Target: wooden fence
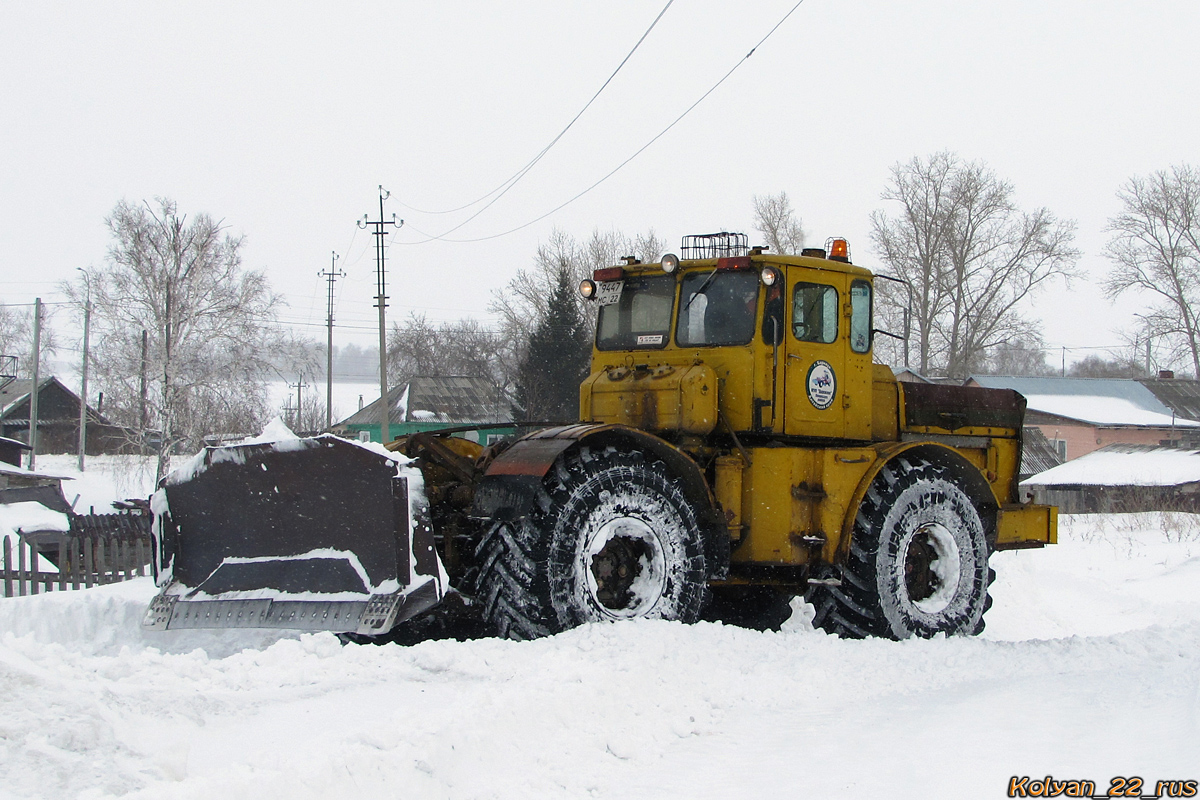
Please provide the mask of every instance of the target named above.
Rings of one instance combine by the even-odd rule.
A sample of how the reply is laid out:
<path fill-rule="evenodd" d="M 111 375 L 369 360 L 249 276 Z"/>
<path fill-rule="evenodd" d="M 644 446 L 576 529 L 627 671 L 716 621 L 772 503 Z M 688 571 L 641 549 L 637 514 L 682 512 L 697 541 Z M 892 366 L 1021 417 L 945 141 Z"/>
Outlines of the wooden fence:
<path fill-rule="evenodd" d="M 2 540 L 0 559 L 0 577 L 4 597 L 25 596 L 54 591 L 74 590 L 123 581 L 148 574 L 151 551 L 149 535 L 108 535 L 88 532 L 88 526 L 78 525 L 73 521 L 71 533 L 58 535 L 41 533 L 29 536 L 19 535 L 15 553 L 10 537 Z"/>

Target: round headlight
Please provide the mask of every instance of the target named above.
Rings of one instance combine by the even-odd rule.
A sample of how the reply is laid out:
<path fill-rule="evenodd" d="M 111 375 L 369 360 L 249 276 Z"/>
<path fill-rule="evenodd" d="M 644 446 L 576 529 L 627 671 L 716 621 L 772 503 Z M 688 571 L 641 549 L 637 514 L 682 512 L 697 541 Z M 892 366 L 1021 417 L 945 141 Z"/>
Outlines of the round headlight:
<path fill-rule="evenodd" d="M 767 267 L 762 269 L 760 274 L 761 280 L 764 285 L 769 287 L 775 285 L 781 276 L 778 270 L 772 267 Z"/>
<path fill-rule="evenodd" d="M 579 294 L 585 299 L 591 299 L 595 296 L 596 290 L 596 286 L 595 282 L 589 279 L 583 279 L 579 285 Z"/>
<path fill-rule="evenodd" d="M 662 256 L 661 264 L 663 271 L 668 274 L 672 274 L 678 269 L 679 263 L 679 259 L 677 255 L 669 253 Z"/>

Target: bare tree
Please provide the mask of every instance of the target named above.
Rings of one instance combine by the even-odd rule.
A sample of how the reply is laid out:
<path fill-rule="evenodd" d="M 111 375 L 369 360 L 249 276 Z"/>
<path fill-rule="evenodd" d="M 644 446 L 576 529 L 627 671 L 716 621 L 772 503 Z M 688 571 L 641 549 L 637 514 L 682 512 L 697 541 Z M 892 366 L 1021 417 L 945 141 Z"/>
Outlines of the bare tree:
<path fill-rule="evenodd" d="M 1124 210 L 1110 221 L 1107 230 L 1113 234 L 1104 253 L 1115 265 L 1104 286 L 1113 299 L 1129 291 L 1148 293 L 1153 300 L 1149 313 L 1144 316 L 1149 335 L 1161 338 L 1170 344 L 1173 358 L 1189 360 L 1194 374 L 1200 375 L 1200 171 L 1189 165 L 1181 165 L 1143 177 L 1133 177 L 1117 191 Z"/>
<path fill-rule="evenodd" d="M 1001 180 L 981 162 L 965 162 L 952 153 L 941 152 L 924 159 L 918 157 L 892 168 L 892 181 L 881 197 L 901 204 L 895 218 L 877 210 L 872 215 L 872 242 L 894 275 L 909 282 L 912 288 L 911 312 L 920 371 L 940 370 L 953 377 L 964 377 L 983 366 L 992 347 L 1037 336 L 1036 328 L 1019 313 L 1030 296 L 1056 277 L 1072 278 L 1079 252 L 1072 247 L 1075 223 L 1058 220 L 1045 208 L 1023 213 L 1013 202 L 1013 185 Z M 880 305 L 908 305 L 907 292 L 880 291 Z"/>
<path fill-rule="evenodd" d="M 1109 358 L 1096 354 L 1091 354 L 1073 364 L 1067 369 L 1066 374 L 1071 377 L 1090 378 L 1137 378 L 1146 377 L 1144 366 L 1131 359 L 1118 356 Z"/>
<path fill-rule="evenodd" d="M 423 314 L 412 313 L 403 324 L 393 324 L 388 342 L 389 381 L 394 385 L 402 385 L 419 375 L 431 376 L 450 375 L 485 377 L 498 386 L 506 385 L 507 375 L 502 361 L 503 343 L 500 333 L 485 327 L 476 320 L 469 319 L 431 324 Z"/>
<path fill-rule="evenodd" d="M 624 256 L 632 256 L 643 262 L 656 262 L 666 249 L 666 245 L 652 230 L 631 237 L 615 231 L 602 232 L 597 229 L 586 242 L 580 242 L 571 235 L 556 229 L 548 242 L 539 246 L 532 267 L 521 269 L 488 308 L 498 316 L 503 348 L 501 358 L 505 371 L 506 385 L 515 385 L 517 370 L 525 360 L 529 342 L 535 331 L 550 314 L 550 298 L 554 295 L 561 271 L 565 271 L 572 286 L 577 286 L 580 280 L 591 277 L 594 270 L 619 264 Z M 582 302 L 577 294 L 571 294 L 572 302 L 576 303 L 583 319 L 589 340 L 594 329 L 597 310 L 595 304 Z"/>
<path fill-rule="evenodd" d="M 986 374 L 1013 376 L 1048 376 L 1056 374 L 1056 370 L 1047 363 L 1045 344 L 1039 335 L 1002 343 L 990 349 L 983 370 Z"/>
<path fill-rule="evenodd" d="M 28 379 L 32 377 L 33 321 L 34 305 L 18 306 L 0 304 L 0 355 L 17 356 L 17 377 Z M 43 303 L 40 337 L 40 374 L 45 377 L 52 374 L 50 359 L 57 351 L 58 343 L 53 329 L 50 324 L 51 314 Z"/>
<path fill-rule="evenodd" d="M 155 447 L 159 479 L 168 471 L 170 454 L 178 445 L 198 446 L 206 433 L 253 430 L 267 415 L 265 380 L 269 363 L 291 347 L 290 339 L 276 329 L 274 315 L 281 302 L 262 273 L 241 268 L 241 238 L 229 235 L 221 223 L 199 213 L 189 222 L 171 199 L 158 198 L 156 208 L 120 201 L 105 221 L 113 237 L 105 268 L 90 275 L 93 310 L 93 368 L 99 385 L 106 392 L 106 411 Z M 83 302 L 83 280 L 64 287 L 76 302 Z"/>
<path fill-rule="evenodd" d="M 805 234 L 800 220 L 796 217 L 786 192 L 782 191 L 775 195 L 754 196 L 754 227 L 765 237 L 765 243 L 773 253 L 780 255 L 795 255 L 800 253 L 805 244 Z"/>

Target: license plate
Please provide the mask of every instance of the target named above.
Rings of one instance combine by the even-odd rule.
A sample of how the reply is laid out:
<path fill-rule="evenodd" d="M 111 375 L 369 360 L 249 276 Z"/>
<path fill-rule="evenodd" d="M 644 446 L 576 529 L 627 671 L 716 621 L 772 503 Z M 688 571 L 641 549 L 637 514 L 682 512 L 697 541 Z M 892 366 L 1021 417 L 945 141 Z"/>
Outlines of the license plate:
<path fill-rule="evenodd" d="M 614 304 L 619 301 L 623 287 L 623 280 L 607 281 L 599 283 L 597 294 L 597 301 L 599 306 L 604 306 Z"/>

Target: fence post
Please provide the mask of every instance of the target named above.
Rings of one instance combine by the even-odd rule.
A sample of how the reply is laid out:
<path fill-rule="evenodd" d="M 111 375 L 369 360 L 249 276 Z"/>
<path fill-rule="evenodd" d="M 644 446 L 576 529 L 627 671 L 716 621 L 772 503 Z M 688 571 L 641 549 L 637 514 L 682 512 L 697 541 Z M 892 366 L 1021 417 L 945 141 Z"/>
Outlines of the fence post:
<path fill-rule="evenodd" d="M 93 585 L 94 565 L 93 538 L 89 536 L 81 540 L 85 543 L 83 552 L 84 558 L 84 582 L 85 588 L 91 588 Z"/>
<path fill-rule="evenodd" d="M 18 540 L 18 576 L 17 580 L 18 586 L 18 596 L 22 597 L 26 596 L 26 585 L 27 575 L 24 539 L 20 529 L 17 530 Z"/>
<path fill-rule="evenodd" d="M 29 548 L 30 554 L 31 569 L 30 576 L 30 595 L 37 595 L 39 592 L 38 584 L 39 572 L 39 554 L 35 546 L 27 541 L 26 543 Z"/>
<path fill-rule="evenodd" d="M 96 579 L 96 584 L 101 587 L 107 583 L 106 576 L 106 572 L 108 560 L 108 555 L 106 551 L 106 542 L 102 536 L 95 537 Z"/>
<path fill-rule="evenodd" d="M 2 542 L 2 556 L 4 597 L 13 597 L 12 574 L 12 563 L 11 542 L 8 536 L 4 536 Z"/>
<path fill-rule="evenodd" d="M 136 541 L 137 573 L 139 577 L 145 577 L 145 566 L 147 562 L 145 548 L 145 542 L 140 536 Z"/>
<path fill-rule="evenodd" d="M 70 553 L 70 562 L 72 589 L 77 591 L 80 587 L 80 572 L 82 555 L 81 544 L 81 538 L 77 536 L 73 536 L 68 538 L 68 546 Z"/>
<path fill-rule="evenodd" d="M 66 577 L 67 561 L 65 557 L 67 550 L 65 543 L 66 541 L 66 536 L 60 534 L 57 544 L 57 559 L 59 575 L 58 586 L 58 591 L 66 591 Z"/>

